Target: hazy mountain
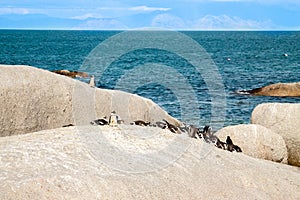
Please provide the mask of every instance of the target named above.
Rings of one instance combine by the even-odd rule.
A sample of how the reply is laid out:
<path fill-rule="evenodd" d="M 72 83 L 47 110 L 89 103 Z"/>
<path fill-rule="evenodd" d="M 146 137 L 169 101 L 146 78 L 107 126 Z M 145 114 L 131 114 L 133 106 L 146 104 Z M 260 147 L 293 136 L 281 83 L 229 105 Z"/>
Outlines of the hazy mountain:
<path fill-rule="evenodd" d="M 78 19 L 62 18 L 52 17 L 42 14 L 16 14 L 0 15 L 0 29 L 92 29 L 96 30 L 111 29 L 118 29 L 137 28 L 141 27 L 150 26 L 152 21 L 160 12 L 151 12 L 153 13 L 138 14 L 129 16 L 125 16 L 120 18 L 96 18 Z"/>

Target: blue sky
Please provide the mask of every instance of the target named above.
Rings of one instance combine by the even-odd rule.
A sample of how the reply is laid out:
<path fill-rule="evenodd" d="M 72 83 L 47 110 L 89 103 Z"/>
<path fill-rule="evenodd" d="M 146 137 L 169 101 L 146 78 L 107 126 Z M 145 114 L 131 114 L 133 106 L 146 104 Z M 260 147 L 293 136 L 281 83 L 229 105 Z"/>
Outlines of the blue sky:
<path fill-rule="evenodd" d="M 0 0 L 0 28 L 55 29 L 132 29 L 148 27 L 181 30 L 300 30 L 300 0 L 171 0 L 154 0 L 152 1 L 140 0 L 49 0 Z"/>

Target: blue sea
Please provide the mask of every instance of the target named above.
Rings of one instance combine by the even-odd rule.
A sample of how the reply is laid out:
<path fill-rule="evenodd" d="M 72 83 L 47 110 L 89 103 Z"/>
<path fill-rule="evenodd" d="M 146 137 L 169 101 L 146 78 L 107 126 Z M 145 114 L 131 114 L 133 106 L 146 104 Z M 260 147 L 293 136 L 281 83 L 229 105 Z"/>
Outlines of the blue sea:
<path fill-rule="evenodd" d="M 171 115 L 186 122 L 202 126 L 210 124 L 215 130 L 225 126 L 250 122 L 251 113 L 258 104 L 266 102 L 288 102 L 293 103 L 300 102 L 300 98 L 261 97 L 237 94 L 237 91 L 252 89 L 279 82 L 300 82 L 300 32 L 286 31 L 185 31 L 180 33 L 184 39 L 171 37 L 160 38 L 159 32 L 153 34 L 152 38 L 158 46 L 163 47 L 165 41 L 175 46 L 175 51 L 146 46 L 119 55 L 121 49 L 128 48 L 134 45 L 149 44 L 149 38 L 140 39 L 135 42 L 135 38 L 123 37 L 119 41 L 113 37 L 123 33 L 119 31 L 87 31 L 23 30 L 0 30 L 0 64 L 29 65 L 48 70 L 64 69 L 84 71 L 96 76 L 96 85 L 101 88 L 118 89 L 134 93 L 151 99 L 162 107 Z M 201 74 L 188 59 L 181 56 L 178 52 L 184 52 L 197 54 L 192 45 L 187 47 L 185 38 L 189 38 L 203 49 L 206 57 L 214 68 L 207 74 Z M 109 53 L 117 55 L 109 65 L 104 67 L 105 62 L 101 61 L 101 50 L 97 55 L 100 61 L 89 63 L 90 55 L 97 49 L 98 45 L 102 45 L 103 56 Z M 116 41 L 112 49 L 105 46 L 104 42 L 112 38 Z M 134 86 L 126 84 L 118 84 L 120 80 L 127 76 Z M 211 82 L 221 84 L 219 88 L 213 91 L 209 84 Z M 144 73 L 141 66 L 148 67 L 149 72 Z M 224 118 L 214 117 L 219 114 L 224 114 Z M 182 107 L 187 104 L 188 110 Z M 196 60 L 198 55 L 192 55 Z M 220 105 L 218 97 L 222 100 Z M 214 93 L 221 91 L 219 95 Z M 105 48 L 109 50 L 105 53 Z"/>

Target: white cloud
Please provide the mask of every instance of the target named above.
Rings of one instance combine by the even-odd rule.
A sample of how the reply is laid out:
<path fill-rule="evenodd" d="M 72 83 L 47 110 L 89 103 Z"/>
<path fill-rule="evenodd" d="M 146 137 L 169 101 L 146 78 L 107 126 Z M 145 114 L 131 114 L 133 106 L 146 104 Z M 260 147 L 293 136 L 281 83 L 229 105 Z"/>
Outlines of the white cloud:
<path fill-rule="evenodd" d="M 0 8 L 0 15 L 9 14 L 28 14 L 31 12 L 27 9 L 25 8 L 17 8 L 11 7 L 8 7 L 4 8 Z"/>
<path fill-rule="evenodd" d="M 134 11 L 151 11 L 149 12 L 158 11 L 166 11 L 170 10 L 170 8 L 156 7 L 140 6 L 136 6 L 134 7 L 130 7 L 129 10 Z"/>
<path fill-rule="evenodd" d="M 89 18 L 93 18 L 97 19 L 104 18 L 116 18 L 124 16 L 129 16 L 133 14 L 140 13 L 145 13 L 157 11 L 166 11 L 170 10 L 170 8 L 156 7 L 140 6 L 137 6 L 133 7 L 102 7 L 91 9 L 86 13 L 82 13 L 82 10 L 78 10 L 79 14 L 70 18 L 75 19 L 85 20 Z"/>
<path fill-rule="evenodd" d="M 186 26 L 184 20 L 176 16 L 169 14 L 159 14 L 152 20 L 151 25 L 153 27 L 165 28 L 170 29 L 185 29 Z"/>
<path fill-rule="evenodd" d="M 273 26 L 271 21 L 258 21 L 246 19 L 242 19 L 238 17 L 232 17 L 225 15 L 216 16 L 210 15 L 209 15 L 204 16 L 204 17 L 194 21 L 194 22 L 190 23 L 192 29 L 196 29 L 215 30 L 232 30 L 230 29 L 239 30 L 246 30 L 269 29 Z"/>
<path fill-rule="evenodd" d="M 160 14 L 155 17 L 152 21 L 151 26 L 153 27 L 157 27 L 170 29 L 181 30 L 253 30 L 272 29 L 276 28 L 271 21 L 259 21 L 244 19 L 237 17 L 232 17 L 225 15 L 216 16 L 212 15 L 207 15 L 201 18 L 194 20 L 186 21 L 179 17 L 173 15 L 167 14 Z"/>
<path fill-rule="evenodd" d="M 94 18 L 99 19 L 100 18 L 104 18 L 104 16 L 100 14 L 96 13 L 86 13 L 86 14 L 78 16 L 72 17 L 70 18 L 74 19 L 85 20 L 89 18 Z"/>
<path fill-rule="evenodd" d="M 83 30 L 122 30 L 127 29 L 129 28 L 117 20 L 113 19 L 97 19 L 95 20 L 88 20 L 76 27 L 73 27 L 73 29 L 78 30 L 76 29 Z"/>

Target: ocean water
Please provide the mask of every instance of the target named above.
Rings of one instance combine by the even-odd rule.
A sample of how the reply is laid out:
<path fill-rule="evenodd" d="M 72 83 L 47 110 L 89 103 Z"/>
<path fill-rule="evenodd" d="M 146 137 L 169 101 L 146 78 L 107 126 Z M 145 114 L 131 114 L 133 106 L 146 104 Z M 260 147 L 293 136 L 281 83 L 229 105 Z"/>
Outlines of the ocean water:
<path fill-rule="evenodd" d="M 122 49 L 136 44 L 140 45 L 149 42 L 147 38 L 136 41 L 134 38 L 123 37 L 114 44 L 115 49 L 111 49 L 107 52 L 98 52 L 99 62 L 91 64 L 87 61 L 95 48 L 104 41 L 119 34 L 119 31 L 53 31 L 21 30 L 0 30 L 0 64 L 8 64 L 29 65 L 48 70 L 63 69 L 85 71 L 96 76 L 96 85 L 101 88 L 118 89 L 138 94 L 151 99 L 162 107 L 171 115 L 188 123 L 203 126 L 208 124 L 212 125 L 215 130 L 225 126 L 250 122 L 251 113 L 257 104 L 268 102 L 288 102 L 293 103 L 300 102 L 300 98 L 261 97 L 237 94 L 236 91 L 251 89 L 278 82 L 300 82 L 300 32 L 286 31 L 235 32 L 225 31 L 202 31 L 180 32 L 184 36 L 191 39 L 204 49 L 205 53 L 216 68 L 206 74 L 200 72 L 186 59 L 175 52 L 186 52 L 191 55 L 195 53 L 193 47 L 187 48 L 184 39 L 171 37 L 160 38 L 160 34 L 152 33 L 157 46 L 164 45 L 165 40 L 177 48 L 174 52 L 154 47 L 148 47 L 127 51 L 120 56 L 116 56 L 110 65 L 104 67 L 101 56 L 107 54 L 117 54 Z M 215 91 L 209 86 L 209 82 L 217 82 L 222 84 Z M 127 80 L 127 84 L 121 84 L 120 80 Z"/>

